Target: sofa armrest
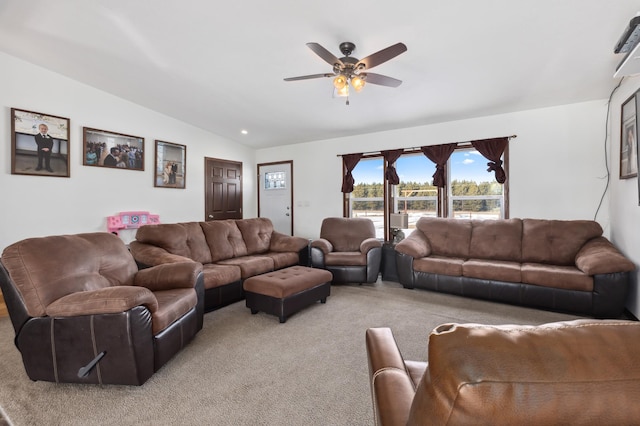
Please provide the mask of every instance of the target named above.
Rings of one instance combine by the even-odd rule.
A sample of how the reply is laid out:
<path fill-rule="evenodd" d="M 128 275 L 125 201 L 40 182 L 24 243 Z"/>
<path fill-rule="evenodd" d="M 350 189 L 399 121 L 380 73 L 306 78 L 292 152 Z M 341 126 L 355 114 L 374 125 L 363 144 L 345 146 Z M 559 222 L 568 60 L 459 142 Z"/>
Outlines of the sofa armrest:
<path fill-rule="evenodd" d="M 134 285 L 146 288 L 152 291 L 159 291 L 180 288 L 194 288 L 197 282 L 198 276 L 203 270 L 203 264 L 191 261 L 190 262 L 170 263 L 155 266 L 138 271 L 134 278 Z"/>
<path fill-rule="evenodd" d="M 292 236 L 273 231 L 271 236 L 270 245 L 270 250 L 276 252 L 298 252 L 308 246 L 308 240 L 301 237 Z"/>
<path fill-rule="evenodd" d="M 374 407 L 375 425 L 406 425 L 408 420 L 411 406 L 415 393 L 415 387 L 390 329 L 386 328 L 371 328 L 366 331 L 366 346 L 368 358 L 370 378 L 370 383 Z"/>
<path fill-rule="evenodd" d="M 173 254 L 160 247 L 150 244 L 142 243 L 138 241 L 132 241 L 129 245 L 130 251 L 137 263 L 148 266 L 152 266 L 169 263 L 194 262 L 191 258 L 186 257 Z"/>
<path fill-rule="evenodd" d="M 153 293 L 148 289 L 142 287 L 130 286 L 114 286 L 95 290 L 75 292 L 58 299 L 46 307 L 46 314 L 51 317 L 69 317 L 87 315 L 119 313 L 124 312 L 134 307 L 144 305 L 151 312 L 155 312 L 158 307 L 158 303 Z"/>
<path fill-rule="evenodd" d="M 420 258 L 428 256 L 431 254 L 431 248 L 429 242 L 424 233 L 416 229 L 406 238 L 395 245 L 395 250 L 400 253 L 405 254 L 414 258 Z"/>
<path fill-rule="evenodd" d="M 318 239 L 314 240 L 311 243 L 311 247 L 320 249 L 325 255 L 329 253 L 333 252 L 333 245 L 327 240 L 323 238 Z"/>
<path fill-rule="evenodd" d="M 382 247 L 382 242 L 379 240 L 375 238 L 368 238 L 364 240 L 363 240 L 360 246 L 360 252 L 364 254 L 368 253 L 371 249 L 375 248 Z"/>
<path fill-rule="evenodd" d="M 635 264 L 628 259 L 608 240 L 604 237 L 598 237 L 588 241 L 579 251 L 576 256 L 575 261 L 576 267 L 586 274 L 591 275 L 612 273 L 619 272 L 629 272 L 635 270 Z"/>

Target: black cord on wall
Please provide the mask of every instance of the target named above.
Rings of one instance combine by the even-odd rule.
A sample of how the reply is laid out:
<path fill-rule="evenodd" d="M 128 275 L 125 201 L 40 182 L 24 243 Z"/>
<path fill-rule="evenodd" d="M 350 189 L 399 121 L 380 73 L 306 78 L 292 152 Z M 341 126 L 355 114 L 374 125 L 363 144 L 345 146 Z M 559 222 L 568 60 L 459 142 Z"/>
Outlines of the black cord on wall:
<path fill-rule="evenodd" d="M 609 186 L 610 180 L 610 171 L 608 163 L 608 153 L 607 146 L 609 130 L 609 123 L 611 103 L 612 98 L 614 94 L 618 89 L 621 85 L 625 78 L 624 75 L 617 85 L 610 94 L 607 105 L 607 115 L 605 125 L 604 153 L 605 154 L 606 180 L 606 185 L 594 216 L 594 222 L 596 219 L 599 211 L 602 205 L 605 196 Z"/>

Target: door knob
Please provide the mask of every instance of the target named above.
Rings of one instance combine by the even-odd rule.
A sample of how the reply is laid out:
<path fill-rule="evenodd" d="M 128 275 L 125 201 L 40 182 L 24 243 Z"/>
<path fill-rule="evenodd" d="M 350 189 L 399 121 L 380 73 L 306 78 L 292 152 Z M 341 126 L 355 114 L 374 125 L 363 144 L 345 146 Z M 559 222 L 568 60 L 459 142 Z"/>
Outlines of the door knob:
<path fill-rule="evenodd" d="M 213 215 L 209 214 L 208 217 L 209 219 L 213 219 L 215 217 Z"/>

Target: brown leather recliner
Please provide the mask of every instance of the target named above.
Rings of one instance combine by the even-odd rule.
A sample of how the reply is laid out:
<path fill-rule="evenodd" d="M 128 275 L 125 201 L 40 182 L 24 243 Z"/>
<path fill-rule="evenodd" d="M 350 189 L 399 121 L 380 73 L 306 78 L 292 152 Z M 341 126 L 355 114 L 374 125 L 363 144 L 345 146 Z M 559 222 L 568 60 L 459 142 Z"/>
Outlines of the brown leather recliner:
<path fill-rule="evenodd" d="M 27 375 L 33 380 L 60 382 L 141 385 L 190 341 L 202 327 L 204 304 L 201 263 L 191 262 L 161 265 L 140 271 L 124 243 L 115 235 L 108 233 L 89 233 L 75 235 L 53 236 L 23 240 L 6 247 L 0 259 L 0 284 L 15 332 L 15 343 L 21 354 Z"/>
<path fill-rule="evenodd" d="M 366 218 L 347 218 L 333 217 L 324 219 L 321 226 L 320 238 L 311 242 L 311 258 L 313 267 L 326 269 L 333 273 L 333 283 L 372 283 L 377 280 L 380 269 L 382 254 L 382 242 L 376 238 L 375 227 L 372 221 Z"/>
<path fill-rule="evenodd" d="M 445 324 L 436 328 L 429 337 L 428 362 L 404 361 L 390 328 L 374 328 L 366 330 L 366 342 L 376 425 L 515 425 L 520 424 L 543 425 L 560 425 L 639 424 L 640 413 L 640 323 L 636 321 L 608 320 L 576 320 L 535 326 L 506 325 L 496 326 L 473 324 Z"/>

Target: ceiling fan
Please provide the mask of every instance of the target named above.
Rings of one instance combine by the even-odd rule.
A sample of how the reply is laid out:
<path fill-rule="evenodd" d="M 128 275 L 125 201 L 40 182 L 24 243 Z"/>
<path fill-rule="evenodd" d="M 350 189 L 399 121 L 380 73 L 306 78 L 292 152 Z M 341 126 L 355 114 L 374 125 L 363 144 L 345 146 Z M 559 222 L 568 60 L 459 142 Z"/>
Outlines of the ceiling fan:
<path fill-rule="evenodd" d="M 331 77 L 338 96 L 349 96 L 349 82 L 356 92 L 360 92 L 366 83 L 391 87 L 398 87 L 403 81 L 379 74 L 368 72 L 368 70 L 385 62 L 408 50 L 404 43 L 395 44 L 370 55 L 360 60 L 351 56 L 356 47 L 353 42 L 343 42 L 338 46 L 344 57 L 338 58 L 318 43 L 311 42 L 306 44 L 317 55 L 333 67 L 332 73 L 325 73 L 285 78 L 284 81 L 292 81 Z M 347 98 L 347 105 L 350 103 Z"/>

